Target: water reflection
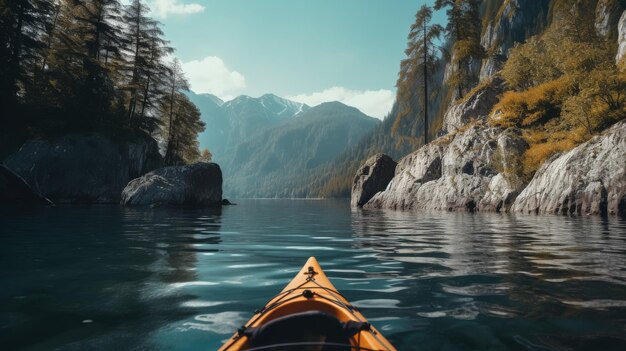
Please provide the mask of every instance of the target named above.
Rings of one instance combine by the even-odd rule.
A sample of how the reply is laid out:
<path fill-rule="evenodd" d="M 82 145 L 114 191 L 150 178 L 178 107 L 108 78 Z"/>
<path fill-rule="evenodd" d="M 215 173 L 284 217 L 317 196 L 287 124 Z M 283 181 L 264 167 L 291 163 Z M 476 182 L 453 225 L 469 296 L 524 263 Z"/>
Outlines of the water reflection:
<path fill-rule="evenodd" d="M 378 211 L 352 212 L 345 201 L 238 200 L 239 206 L 227 207 L 222 211 L 182 209 L 124 209 L 116 206 L 90 207 L 61 207 L 34 213 L 0 217 L 0 345 L 5 349 L 113 349 L 162 350 L 217 349 L 225 338 L 286 285 L 309 255 L 315 255 L 336 287 L 366 315 L 400 350 L 463 350 L 626 349 L 626 223 L 592 218 L 528 217 L 442 213 L 422 214 Z"/>
<path fill-rule="evenodd" d="M 512 329 L 526 336 L 509 339 L 524 347 L 543 345 L 549 348 L 568 348 L 572 338 L 593 347 L 626 345 L 623 335 L 625 324 L 607 322 L 626 317 L 626 227 L 623 221 L 594 218 L 581 218 L 456 214 L 423 214 L 377 211 L 354 211 L 351 216 L 356 248 L 373 250 L 379 260 L 401 263 L 401 271 L 394 276 L 409 285 L 412 296 L 399 299 L 427 302 L 410 306 L 412 310 L 427 321 L 425 326 L 404 332 L 392 339 L 408 347 L 406 340 L 433 343 L 432 333 L 439 334 L 444 330 L 461 339 L 469 339 L 479 347 L 511 348 L 510 345 L 489 344 L 488 339 L 476 338 L 475 323 L 463 327 L 448 320 L 478 321 L 485 336 L 508 335 Z M 465 341 L 460 345 L 450 344 L 450 335 L 446 334 L 434 348 L 471 349 Z M 555 329 L 568 335 L 565 339 L 552 335 Z M 548 343 L 544 334 L 551 335 Z"/>
<path fill-rule="evenodd" d="M 197 254 L 216 251 L 212 247 L 220 242 L 220 213 L 215 211 L 202 211 L 195 214 L 195 220 L 190 222 L 187 212 L 153 209 L 128 210 L 114 206 L 90 207 L 61 207 L 1 216 L 0 280 L 0 343 L 3 349 L 53 349 L 63 345 L 63 349 L 92 349 L 106 345 L 107 349 L 158 348 L 150 339 L 136 336 L 138 332 L 156 329 L 168 321 L 176 320 L 193 313 L 178 306 L 191 298 L 173 290 L 163 289 L 164 283 L 192 282 L 196 280 Z"/>

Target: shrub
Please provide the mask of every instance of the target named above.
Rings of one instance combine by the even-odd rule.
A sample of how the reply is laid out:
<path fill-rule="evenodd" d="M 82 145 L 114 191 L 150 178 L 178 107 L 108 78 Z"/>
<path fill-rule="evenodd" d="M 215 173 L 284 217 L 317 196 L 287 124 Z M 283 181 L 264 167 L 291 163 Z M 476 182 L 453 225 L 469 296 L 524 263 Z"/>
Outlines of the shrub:
<path fill-rule="evenodd" d="M 495 126 L 510 127 L 514 126 L 521 127 L 526 127 L 544 123 L 551 119 L 559 116 L 564 98 L 568 96 L 568 92 L 571 88 L 570 80 L 566 77 L 548 82 L 522 92 L 510 91 L 506 92 L 497 104 L 495 105 L 490 118 L 490 123 Z"/>

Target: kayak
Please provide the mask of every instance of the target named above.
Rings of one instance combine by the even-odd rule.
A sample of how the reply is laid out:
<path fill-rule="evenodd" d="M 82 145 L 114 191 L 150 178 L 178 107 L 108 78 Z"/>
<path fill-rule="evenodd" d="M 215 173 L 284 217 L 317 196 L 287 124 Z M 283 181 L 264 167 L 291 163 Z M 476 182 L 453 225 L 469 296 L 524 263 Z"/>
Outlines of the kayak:
<path fill-rule="evenodd" d="M 262 308 L 254 312 L 252 318 L 224 343 L 219 351 L 251 350 L 309 350 L 332 351 L 368 350 L 387 351 L 396 350 L 384 336 L 366 320 L 364 316 L 339 293 L 329 280 L 314 257 L 310 257 L 297 275 L 279 294 L 274 297 Z"/>

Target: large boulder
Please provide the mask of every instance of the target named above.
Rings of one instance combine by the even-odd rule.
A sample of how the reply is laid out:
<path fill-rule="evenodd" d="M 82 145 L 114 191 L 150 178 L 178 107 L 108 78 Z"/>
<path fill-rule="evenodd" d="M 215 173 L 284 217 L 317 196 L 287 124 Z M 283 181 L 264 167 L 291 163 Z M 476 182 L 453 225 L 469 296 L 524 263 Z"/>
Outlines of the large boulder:
<path fill-rule="evenodd" d="M 394 176 L 397 163 L 389 156 L 382 154 L 376 154 L 370 158 L 360 167 L 355 176 L 353 183 L 351 195 L 351 203 L 352 207 L 361 207 L 377 193 L 384 190 Z"/>
<path fill-rule="evenodd" d="M 527 186 L 519 195 L 513 205 L 512 211 L 527 213 L 542 213 L 576 215 L 592 214 L 597 215 L 617 215 L 626 216 L 626 121 L 622 121 L 611 127 L 601 135 L 595 137 L 564 154 L 552 158 L 544 163 Z"/>
<path fill-rule="evenodd" d="M 503 93 L 505 89 L 505 83 L 499 76 L 494 78 L 480 85 L 470 94 L 463 99 L 454 103 L 447 111 L 444 117 L 444 130 L 450 133 L 455 131 L 472 121 L 477 120 L 486 120 L 490 113 L 493 107 L 499 101 L 499 95 Z"/>
<path fill-rule="evenodd" d="M 220 207 L 222 203 L 222 173 L 219 165 L 213 163 L 199 162 L 191 165 L 166 167 L 157 169 L 129 182 L 122 192 L 122 204 L 128 206 L 181 206 L 204 207 Z"/>
<path fill-rule="evenodd" d="M 160 166 L 162 161 L 156 141 L 149 136 L 121 137 L 112 137 L 101 134 L 74 134 L 52 139 L 39 138 L 28 140 L 20 149 L 5 160 L 5 164 L 19 175 L 38 192 L 56 202 L 67 203 L 83 202 L 88 203 L 119 203 L 120 194 L 129 180 L 140 176 Z"/>
<path fill-rule="evenodd" d="M 492 128 L 479 122 L 463 131 L 442 137 L 408 155 L 399 161 L 394 178 L 385 190 L 375 195 L 364 207 L 409 210 L 485 211 L 497 211 L 506 210 L 507 206 L 502 205 L 512 203 L 511 194 L 519 189 L 507 174 L 508 169 L 507 164 L 513 155 L 521 155 L 527 147 L 519 130 L 513 129 Z M 491 181 L 499 175 L 498 186 Z"/>
<path fill-rule="evenodd" d="M 18 175 L 5 166 L 0 163 L 0 207 L 11 208 L 20 208 L 47 205 L 52 205 L 51 201 L 37 193 Z"/>

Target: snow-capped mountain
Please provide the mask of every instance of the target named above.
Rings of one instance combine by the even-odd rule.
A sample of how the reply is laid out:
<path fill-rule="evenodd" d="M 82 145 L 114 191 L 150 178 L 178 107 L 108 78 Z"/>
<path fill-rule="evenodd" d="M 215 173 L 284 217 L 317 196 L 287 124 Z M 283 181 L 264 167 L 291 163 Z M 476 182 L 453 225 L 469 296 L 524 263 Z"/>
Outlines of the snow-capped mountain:
<path fill-rule="evenodd" d="M 209 94 L 196 94 L 190 91 L 188 95 L 190 99 L 200 110 L 202 119 L 206 124 L 206 129 L 199 137 L 200 147 L 210 149 L 217 161 L 228 158 L 228 150 L 256 134 L 276 126 L 309 109 L 308 105 L 285 99 L 272 94 L 266 94 L 257 98 L 243 95 L 229 101 L 224 102 L 216 96 Z"/>

